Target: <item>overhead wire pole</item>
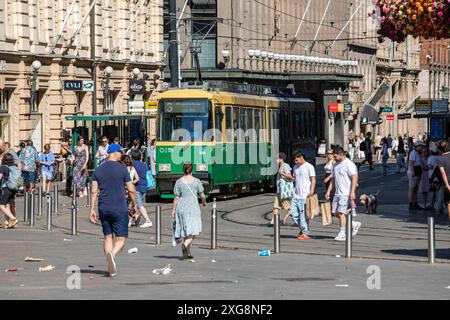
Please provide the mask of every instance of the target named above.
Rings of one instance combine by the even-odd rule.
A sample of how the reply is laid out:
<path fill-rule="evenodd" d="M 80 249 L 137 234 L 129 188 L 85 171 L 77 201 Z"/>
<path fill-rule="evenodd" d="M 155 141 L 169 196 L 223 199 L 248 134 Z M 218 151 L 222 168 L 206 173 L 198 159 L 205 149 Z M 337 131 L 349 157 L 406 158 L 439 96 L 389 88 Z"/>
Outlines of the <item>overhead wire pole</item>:
<path fill-rule="evenodd" d="M 96 48 L 95 50 L 96 45 L 95 36 L 96 38 L 95 31 L 95 6 L 91 9 L 90 15 L 91 13 L 90 20 L 90 45 L 91 49 L 92 69 L 92 78 L 94 85 L 92 95 L 92 114 L 95 115 L 97 114 L 97 80 L 96 57 Z M 96 129 L 96 123 L 94 120 L 93 125 L 93 130 L 95 133 Z"/>
<path fill-rule="evenodd" d="M 76 3 L 79 0 L 73 0 L 72 4 L 70 5 L 69 10 L 66 16 L 59 32 L 52 44 L 51 51 L 53 53 L 55 48 L 61 37 L 67 24 L 68 20 L 71 15 Z"/>
<path fill-rule="evenodd" d="M 140 6 L 137 11 L 136 11 L 134 16 L 130 22 L 126 30 L 119 41 L 118 45 L 115 47 L 112 53 L 112 54 L 113 60 L 115 56 L 120 49 L 120 47 L 122 44 L 122 43 L 130 30 L 132 25 L 133 25 L 142 8 L 145 4 L 147 1 L 148 0 L 143 0 Z"/>
<path fill-rule="evenodd" d="M 170 46 L 169 53 L 169 60 L 171 80 L 171 88 L 179 88 L 179 74 L 178 70 L 179 58 L 178 37 L 177 36 L 178 32 L 177 27 L 177 0 L 169 0 L 169 21 L 170 25 L 169 32 L 169 42 Z"/>
<path fill-rule="evenodd" d="M 350 23 L 353 18 L 358 12 L 359 10 L 366 1 L 367 0 L 362 0 L 359 5 L 357 9 L 355 11 L 351 16 L 338 35 L 333 42 L 329 47 L 331 49 L 339 38 Z"/>
<path fill-rule="evenodd" d="M 293 49 L 298 40 L 298 36 L 307 13 L 311 3 L 312 3 L 312 0 L 309 0 L 309 1 L 306 8 L 304 13 L 297 30 L 295 35 L 294 38 L 293 43 L 292 41 L 291 49 Z"/>
<path fill-rule="evenodd" d="M 184 14 L 186 8 L 190 0 L 186 0 L 185 2 L 179 18 L 178 17 L 176 26 L 177 34 L 177 44 L 180 44 L 179 34 L 178 29 L 180 25 L 181 20 Z M 181 61 L 179 53 L 178 54 L 178 86 L 181 87 Z"/>
<path fill-rule="evenodd" d="M 328 3 L 326 7 L 323 15 L 317 30 L 315 35 L 314 39 L 310 48 L 310 53 L 311 53 L 313 48 L 315 44 L 320 30 L 326 15 L 328 10 L 331 3 L 331 0 L 328 0 Z"/>

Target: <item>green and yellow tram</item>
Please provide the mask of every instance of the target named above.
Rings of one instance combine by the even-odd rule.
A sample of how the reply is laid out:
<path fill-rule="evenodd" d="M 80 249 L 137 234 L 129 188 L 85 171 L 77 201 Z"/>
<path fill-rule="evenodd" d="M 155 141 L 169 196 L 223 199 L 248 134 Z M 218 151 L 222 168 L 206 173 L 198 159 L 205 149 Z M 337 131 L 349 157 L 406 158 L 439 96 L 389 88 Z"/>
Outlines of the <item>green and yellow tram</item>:
<path fill-rule="evenodd" d="M 315 156 L 315 102 L 309 99 L 269 94 L 249 94 L 225 91 L 218 89 L 197 88 L 195 89 L 173 89 L 162 92 L 158 97 L 157 140 L 156 148 L 157 170 L 157 192 L 163 198 L 173 198 L 173 189 L 175 181 L 183 175 L 182 166 L 184 162 L 189 161 L 195 165 L 193 175 L 201 180 L 208 195 L 219 194 L 240 194 L 273 187 L 277 166 L 275 162 L 278 152 L 285 152 L 289 157 L 297 151 L 301 151 L 314 162 Z"/>

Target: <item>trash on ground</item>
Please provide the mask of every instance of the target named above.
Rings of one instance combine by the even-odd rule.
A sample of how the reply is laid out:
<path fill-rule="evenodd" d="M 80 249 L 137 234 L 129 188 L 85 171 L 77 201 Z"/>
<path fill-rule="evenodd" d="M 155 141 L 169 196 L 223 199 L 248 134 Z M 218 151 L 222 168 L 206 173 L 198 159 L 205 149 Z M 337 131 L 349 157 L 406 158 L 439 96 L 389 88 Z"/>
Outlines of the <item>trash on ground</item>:
<path fill-rule="evenodd" d="M 130 254 L 137 253 L 138 251 L 139 250 L 135 247 L 128 250 L 129 255 Z"/>
<path fill-rule="evenodd" d="M 39 272 L 50 272 L 54 270 L 55 268 L 55 266 L 49 265 L 43 268 L 41 267 L 39 268 Z"/>
<path fill-rule="evenodd" d="M 211 260 L 212 263 L 215 263 L 217 261 L 215 260 Z"/>
<path fill-rule="evenodd" d="M 236 281 L 232 281 L 235 283 L 239 283 L 239 281 L 235 280 Z"/>
<path fill-rule="evenodd" d="M 41 262 L 45 259 L 40 258 L 36 258 L 28 257 L 28 256 L 23 260 L 26 262 Z"/>
<path fill-rule="evenodd" d="M 450 289 L 450 286 L 449 286 L 447 287 L 446 288 L 446 289 Z"/>
<path fill-rule="evenodd" d="M 155 269 L 151 272 L 154 274 L 159 275 L 163 274 L 161 275 L 166 275 L 170 274 L 173 270 L 171 268 L 171 264 L 169 264 L 165 267 L 160 269 Z"/>
<path fill-rule="evenodd" d="M 349 287 L 349 285 L 347 284 L 337 284 L 334 286 L 339 287 Z"/>
<path fill-rule="evenodd" d="M 191 259 L 190 262 L 194 263 L 197 262 L 193 259 Z"/>
<path fill-rule="evenodd" d="M 92 276 L 89 277 L 91 280 L 95 278 Z"/>
<path fill-rule="evenodd" d="M 24 287 L 24 284 L 21 284 L 20 287 Z"/>
<path fill-rule="evenodd" d="M 74 240 L 72 239 L 67 239 L 65 237 L 63 241 L 66 242 L 71 242 Z"/>
<path fill-rule="evenodd" d="M 336 255 L 336 258 L 341 258 L 341 255 Z"/>
<path fill-rule="evenodd" d="M 270 256 L 270 250 L 262 250 L 264 251 L 259 251 L 258 256 Z"/>
<path fill-rule="evenodd" d="M 20 270 L 23 270 L 23 268 L 8 268 L 10 269 L 5 269 L 5 272 L 16 272 Z"/>

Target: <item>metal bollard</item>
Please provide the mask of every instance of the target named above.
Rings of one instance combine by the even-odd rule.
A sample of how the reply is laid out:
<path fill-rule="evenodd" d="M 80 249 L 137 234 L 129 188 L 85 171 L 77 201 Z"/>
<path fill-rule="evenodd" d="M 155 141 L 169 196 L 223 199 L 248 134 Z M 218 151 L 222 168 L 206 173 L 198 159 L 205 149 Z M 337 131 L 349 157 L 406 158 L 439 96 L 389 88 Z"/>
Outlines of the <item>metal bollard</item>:
<path fill-rule="evenodd" d="M 72 196 L 71 216 L 71 234 L 72 236 L 76 236 L 77 232 L 77 203 L 76 192 L 74 192 Z"/>
<path fill-rule="evenodd" d="M 428 262 L 433 265 L 436 261 L 435 260 L 436 253 L 435 246 L 435 224 L 434 217 L 428 217 Z"/>
<path fill-rule="evenodd" d="M 29 195 L 28 191 L 25 191 L 24 196 L 24 213 L 23 222 L 28 222 L 29 199 Z"/>
<path fill-rule="evenodd" d="M 347 258 L 351 258 L 352 256 L 352 238 L 353 226 L 352 228 L 353 216 L 351 212 L 350 214 L 346 215 L 346 237 L 345 256 Z"/>
<path fill-rule="evenodd" d="M 38 188 L 38 216 L 42 216 L 42 186 Z"/>
<path fill-rule="evenodd" d="M 91 205 L 91 184 L 89 181 L 87 184 L 87 200 L 86 207 L 90 207 Z"/>
<path fill-rule="evenodd" d="M 58 185 L 55 184 L 54 187 L 54 212 L 56 216 L 58 213 L 59 200 L 58 189 Z"/>
<path fill-rule="evenodd" d="M 156 209 L 155 221 L 156 225 L 156 231 L 155 229 L 156 235 L 155 240 L 157 245 L 160 245 L 161 243 L 161 206 L 157 206 Z"/>
<path fill-rule="evenodd" d="M 213 208 L 211 212 L 211 249 L 216 249 L 217 247 L 217 214 L 216 199 L 214 199 L 213 202 Z"/>
<path fill-rule="evenodd" d="M 34 193 L 32 192 L 30 192 L 29 197 L 29 226 L 31 226 L 33 227 L 35 223 L 34 222 L 34 207 L 35 209 L 34 202 Z"/>
<path fill-rule="evenodd" d="M 280 253 L 280 218 L 279 214 L 277 214 L 275 215 L 274 232 L 274 253 Z"/>
<path fill-rule="evenodd" d="M 53 197 L 49 196 L 47 198 L 47 230 L 50 231 L 52 230 L 52 198 Z"/>

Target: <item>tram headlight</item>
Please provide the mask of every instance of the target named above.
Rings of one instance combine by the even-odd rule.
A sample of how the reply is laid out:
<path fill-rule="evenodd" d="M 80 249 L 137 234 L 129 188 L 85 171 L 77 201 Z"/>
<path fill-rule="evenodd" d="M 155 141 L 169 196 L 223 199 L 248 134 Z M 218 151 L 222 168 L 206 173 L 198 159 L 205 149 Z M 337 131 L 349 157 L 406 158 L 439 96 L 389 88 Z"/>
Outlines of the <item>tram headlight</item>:
<path fill-rule="evenodd" d="M 208 170 L 208 165 L 204 164 L 197 164 L 196 167 L 196 171 L 199 172 L 207 172 Z"/>
<path fill-rule="evenodd" d="M 159 172 L 170 172 L 171 170 L 171 164 L 159 164 Z"/>

